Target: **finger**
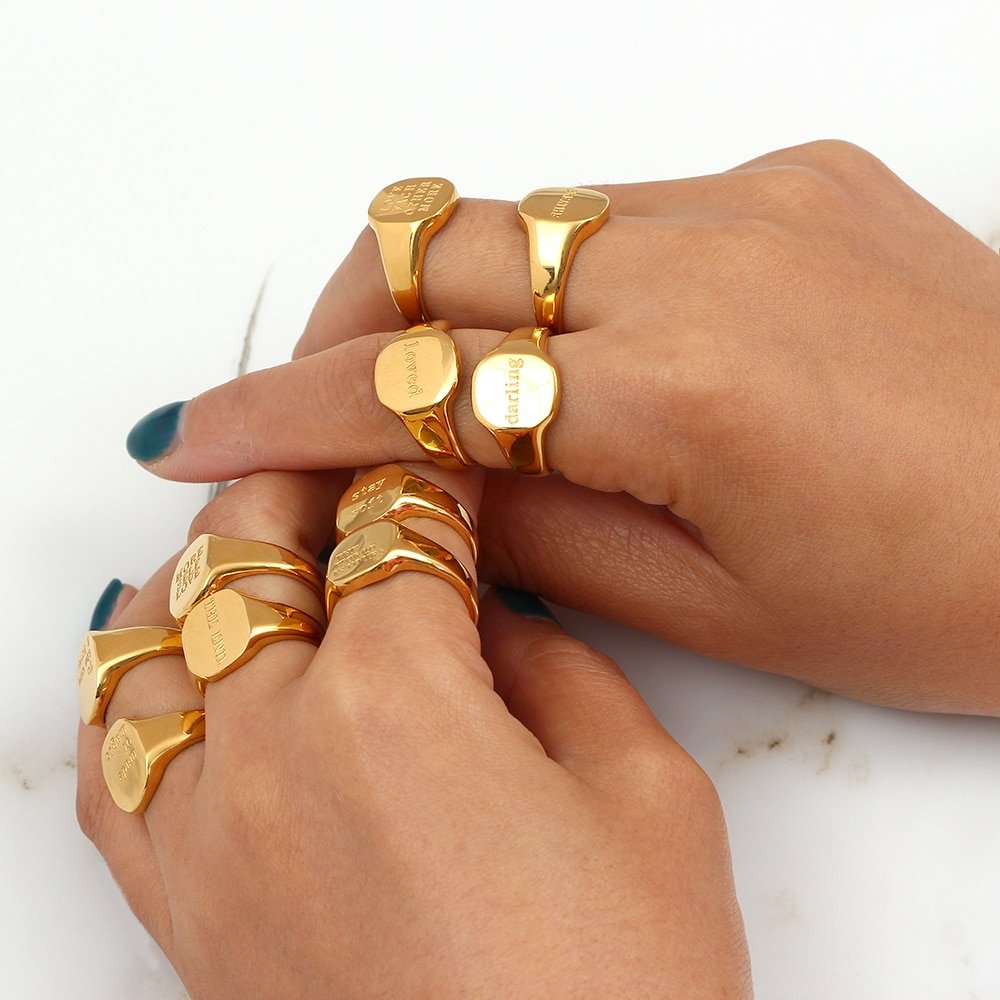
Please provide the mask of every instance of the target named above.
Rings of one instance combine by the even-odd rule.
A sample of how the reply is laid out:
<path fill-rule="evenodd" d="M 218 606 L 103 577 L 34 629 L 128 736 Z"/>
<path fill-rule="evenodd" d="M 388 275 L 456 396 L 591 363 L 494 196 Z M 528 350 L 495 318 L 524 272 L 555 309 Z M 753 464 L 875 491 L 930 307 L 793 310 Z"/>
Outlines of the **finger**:
<path fill-rule="evenodd" d="M 492 669 L 495 688 L 512 714 L 539 740 L 549 757 L 589 783 L 613 792 L 636 781 L 636 763 L 645 755 L 679 760 L 687 757 L 678 745 L 671 739 L 616 664 L 565 632 L 542 602 L 526 592 L 502 589 L 493 589 L 485 599 L 481 627 L 483 657 Z"/>
<path fill-rule="evenodd" d="M 149 933 L 169 955 L 171 935 L 170 913 L 159 864 L 144 816 L 124 812 L 115 805 L 105 786 L 101 765 L 102 746 L 105 733 L 103 728 L 80 724 L 78 730 L 77 755 L 77 814 L 80 827 L 102 855 L 131 909 Z"/>
<path fill-rule="evenodd" d="M 489 685 L 489 676 L 479 657 L 479 637 L 463 594 L 453 583 L 419 571 L 402 571 L 341 597 L 335 604 L 324 642 L 306 677 L 311 692 L 315 686 L 327 692 L 320 697 L 343 697 L 343 689 L 385 692 L 384 697 L 394 702 L 426 683 L 448 687 L 456 674 L 463 681 Z M 446 490 L 475 518 L 480 505 L 483 474 L 480 470 L 453 473 L 425 463 L 406 463 L 409 470 Z M 476 569 L 471 553 L 458 533 L 435 519 L 407 518 L 404 527 L 421 534 L 456 557 L 472 580 L 472 591 L 476 591 Z"/>
<path fill-rule="evenodd" d="M 746 654 L 746 636 L 750 630 L 767 633 L 767 614 L 752 601 L 739 581 L 722 568 L 705 546 L 663 508 L 644 504 L 625 494 L 599 494 L 555 477 L 530 480 L 496 473 L 488 475 L 480 523 L 480 575 L 485 582 L 505 585 L 538 594 L 557 603 L 608 618 L 718 658 L 727 659 Z"/>
<path fill-rule="evenodd" d="M 115 578 L 107 586 L 99 598 L 92 613 L 89 626 L 90 630 L 103 630 L 111 627 L 114 620 L 125 608 L 137 592 L 136 588 L 122 583 L 119 579 Z"/>
<path fill-rule="evenodd" d="M 422 279 L 422 290 L 429 318 L 444 318 L 457 327 L 511 329 L 534 324 L 527 238 L 513 202 L 472 199 L 461 199 L 448 223 L 434 237 L 427 248 Z M 293 357 L 300 358 L 360 335 L 401 327 L 402 322 L 389 294 L 374 233 L 368 228 L 362 232 L 349 256 L 333 275 L 318 299 Z M 579 245 L 565 291 L 565 330 L 574 331 L 595 327 L 617 313 L 628 292 L 637 250 L 647 241 L 645 222 L 619 216 L 613 201 L 609 220 L 600 231 Z"/>
<path fill-rule="evenodd" d="M 394 335 L 383 334 L 355 340 L 314 356 L 243 377 L 199 395 L 184 407 L 177 431 L 164 455 L 146 466 L 164 478 L 186 481 L 214 481 L 239 477 L 260 469 L 350 468 L 423 458 L 419 447 L 397 417 L 377 400 L 372 375 L 379 350 Z M 667 459 L 651 463 L 643 455 L 667 455 L 663 438 L 685 419 L 680 387 L 672 379 L 676 348 L 664 346 L 659 373 L 630 363 L 612 332 L 593 330 L 552 338 L 547 348 L 560 374 L 562 397 L 559 412 L 546 432 L 546 449 L 556 468 L 575 482 L 600 490 L 630 489 L 650 500 L 673 498 L 675 470 Z M 476 464 L 501 468 L 507 464 L 495 440 L 473 414 L 470 383 L 475 364 L 503 338 L 501 334 L 484 330 L 456 330 L 452 334 L 461 352 L 462 370 L 453 416 L 459 439 Z M 664 414 L 669 414 L 670 428 L 663 428 Z"/>
<path fill-rule="evenodd" d="M 203 701 L 188 673 L 183 655 L 160 655 L 147 660 L 127 671 L 116 686 L 106 709 L 106 721 L 109 727 L 120 718 L 145 719 L 168 713 L 183 712 L 203 707 Z M 178 815 L 183 815 L 183 806 L 193 793 L 201 772 L 203 748 L 200 743 L 186 749 L 170 762 L 166 774 L 142 817 L 150 828 L 172 828 Z M 136 594 L 115 620 L 115 627 L 156 626 L 177 627 L 169 610 L 168 595 L 177 560 L 175 555 L 166 562 Z M 106 731 L 98 727 L 88 727 L 100 736 L 95 743 L 96 766 L 100 776 L 100 746 Z M 110 801 L 110 793 L 103 786 L 101 790 Z"/>
<path fill-rule="evenodd" d="M 301 558 L 315 562 L 315 554 L 325 547 L 335 525 L 338 499 L 352 476 L 349 471 L 308 473 L 286 472 L 263 472 L 244 478 L 225 489 L 194 518 L 189 533 L 189 542 L 204 534 L 269 543 L 290 550 Z M 206 687 L 206 703 L 214 731 L 214 745 L 228 744 L 230 737 L 240 738 L 261 718 L 260 705 L 271 704 L 288 682 L 304 674 L 315 653 L 314 643 L 295 639 L 282 639 L 259 648 L 252 660 Z M 324 624 L 325 612 L 322 593 L 296 577 L 269 573 L 239 578 L 224 586 L 246 595 L 291 607 Z"/>

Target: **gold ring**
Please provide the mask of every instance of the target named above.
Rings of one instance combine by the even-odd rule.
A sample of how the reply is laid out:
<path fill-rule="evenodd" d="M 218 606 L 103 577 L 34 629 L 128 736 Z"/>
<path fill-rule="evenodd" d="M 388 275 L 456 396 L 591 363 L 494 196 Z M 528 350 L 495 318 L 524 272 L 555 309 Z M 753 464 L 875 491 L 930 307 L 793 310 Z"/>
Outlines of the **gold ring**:
<path fill-rule="evenodd" d="M 422 294 L 421 280 L 424 257 L 431 238 L 450 218 L 458 199 L 454 185 L 446 179 L 438 177 L 418 177 L 402 180 L 381 190 L 372 201 L 368 211 L 369 223 L 377 238 L 383 267 L 390 291 L 397 307 L 410 325 L 429 320 Z"/>
<path fill-rule="evenodd" d="M 450 583 L 460 594 L 474 623 L 478 622 L 478 598 L 471 577 L 459 560 L 425 536 L 386 519 L 372 523 L 354 532 L 338 544 L 331 555 L 327 577 L 326 594 L 328 616 L 332 615 L 334 607 L 340 599 L 358 590 L 386 579 L 398 572 L 415 571 L 427 573 Z"/>
<path fill-rule="evenodd" d="M 153 657 L 163 655 L 182 655 L 181 634 L 178 629 L 165 627 L 132 627 L 113 630 L 88 632 L 84 638 L 78 661 L 77 681 L 79 702 L 82 721 L 88 725 L 104 725 L 107 706 L 120 680 L 129 669 Z"/>
<path fill-rule="evenodd" d="M 519 218 L 528 235 L 532 294 L 536 326 L 549 328 L 556 333 L 563 331 L 563 304 L 567 274 L 580 244 L 603 226 L 609 215 L 609 198 L 602 193 L 584 188 L 546 188 L 533 191 L 522 199 L 518 207 Z"/>
<path fill-rule="evenodd" d="M 235 580 L 258 574 L 280 574 L 298 579 L 323 596 L 323 581 L 315 565 L 283 547 L 267 542 L 224 537 L 211 534 L 202 534 L 191 543 L 179 559 L 171 587 L 169 605 L 171 613 L 180 625 L 196 602 Z"/>
<path fill-rule="evenodd" d="M 315 618 L 287 605 L 254 598 L 235 590 L 218 590 L 196 604 L 186 616 L 182 630 L 183 648 L 189 671 L 202 691 L 205 683 L 219 680 L 251 660 L 264 645 L 283 639 L 304 639 L 318 646 L 324 634 L 324 627 Z"/>
<path fill-rule="evenodd" d="M 146 719 L 118 719 L 108 730 L 102 749 L 102 768 L 106 784 L 116 804 L 128 813 L 142 812 L 153 798 L 168 764 L 183 750 L 205 738 L 205 714 L 203 710 L 192 710 L 187 712 L 177 712 Z"/>
<path fill-rule="evenodd" d="M 544 348 L 550 330 L 544 327 L 526 327 L 514 331 L 480 361 L 472 375 L 472 403 L 476 418 L 494 437 L 512 468 L 525 475 L 545 475 L 552 471 L 545 454 L 544 441 L 545 431 L 558 411 L 561 395 L 559 373 Z"/>
<path fill-rule="evenodd" d="M 353 531 L 382 518 L 400 522 L 410 518 L 429 518 L 445 524 L 456 531 L 469 548 L 474 559 L 478 554 L 475 524 L 467 509 L 448 492 L 426 479 L 413 473 L 399 465 L 391 464 L 380 467 L 359 478 L 343 496 L 338 507 L 336 524 L 338 542 Z"/>
<path fill-rule="evenodd" d="M 426 454 L 439 465 L 454 471 L 470 464 L 459 443 L 453 425 L 453 401 L 458 386 L 460 366 L 458 351 L 445 323 L 439 322 L 414 326 L 396 337 L 381 350 L 376 360 L 374 376 L 376 393 L 381 403 L 396 414 Z"/>

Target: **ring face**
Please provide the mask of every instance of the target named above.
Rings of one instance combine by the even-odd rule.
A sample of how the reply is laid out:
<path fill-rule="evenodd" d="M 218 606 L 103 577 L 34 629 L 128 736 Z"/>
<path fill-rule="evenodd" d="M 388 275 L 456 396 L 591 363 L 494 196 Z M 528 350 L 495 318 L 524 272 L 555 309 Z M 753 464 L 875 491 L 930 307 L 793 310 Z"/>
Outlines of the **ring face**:
<path fill-rule="evenodd" d="M 425 536 L 387 520 L 374 522 L 352 533 L 334 549 L 330 559 L 327 576 L 327 613 L 331 617 L 338 600 L 360 589 L 388 578 L 395 573 L 411 570 L 423 572 L 445 580 L 457 589 L 464 601 L 474 623 L 478 621 L 478 601 L 472 579 L 459 561 L 450 553 Z"/>
<path fill-rule="evenodd" d="M 292 552 L 272 543 L 250 540 L 229 538 L 211 534 L 203 534 L 194 540 L 180 557 L 173 579 L 169 599 L 170 612 L 180 624 L 195 604 L 207 594 L 234 580 L 250 575 L 273 573 L 297 578 L 321 594 L 322 581 L 314 565 Z"/>
<path fill-rule="evenodd" d="M 379 467 L 355 481 L 338 506 L 336 527 L 338 542 L 350 533 L 381 518 L 386 518 L 398 522 L 415 517 L 426 517 L 445 523 L 459 534 L 469 547 L 475 559 L 477 552 L 474 522 L 466 509 L 449 493 L 431 482 L 399 465 L 393 464 Z"/>
<path fill-rule="evenodd" d="M 182 631 L 183 649 L 189 672 L 199 681 L 217 681 L 253 658 L 263 645 L 281 639 L 301 638 L 318 643 L 324 633 L 319 622 L 294 608 L 250 597 L 235 590 L 219 590 L 196 604 L 185 619 Z"/>
<path fill-rule="evenodd" d="M 417 323 L 428 319 L 422 295 L 421 281 L 424 257 L 431 238 L 450 218 L 458 198 L 454 185 L 443 177 L 417 177 L 405 179 L 383 188 L 371 202 L 368 213 L 369 223 L 377 237 L 383 267 L 390 291 L 397 307 L 409 324 Z"/>
<path fill-rule="evenodd" d="M 376 393 L 381 403 L 396 414 L 428 456 L 444 467 L 455 469 L 468 464 L 452 427 L 451 406 L 459 381 L 459 359 L 456 345 L 448 333 L 429 325 L 420 325 L 411 328 L 393 339 L 380 352 L 376 360 L 374 376 Z"/>
<path fill-rule="evenodd" d="M 157 655 L 178 655 L 182 653 L 179 629 L 163 627 L 134 627 L 120 629 L 88 632 L 84 638 L 78 660 L 77 673 L 78 696 L 82 721 L 90 726 L 103 724 L 107 705 L 122 676 L 133 667 Z"/>
<path fill-rule="evenodd" d="M 518 208 L 519 217 L 528 235 L 532 293 L 536 325 L 561 333 L 566 276 L 579 245 L 604 225 L 609 213 L 609 199 L 603 193 L 583 188 L 543 188 L 531 192 L 520 201 Z"/>
<path fill-rule="evenodd" d="M 205 714 L 202 709 L 173 713 L 146 719 L 118 719 L 109 729 L 102 748 L 102 768 L 106 784 L 116 804 L 127 813 L 141 812 L 147 807 L 157 789 L 169 762 L 185 748 L 203 739 L 205 734 Z"/>
<path fill-rule="evenodd" d="M 523 328 L 515 331 L 477 365 L 472 377 L 472 402 L 476 417 L 495 437 L 512 467 L 525 474 L 545 474 L 551 470 L 545 458 L 543 443 L 544 431 L 558 411 L 561 392 L 558 371 L 544 350 L 547 331 L 543 328 Z"/>

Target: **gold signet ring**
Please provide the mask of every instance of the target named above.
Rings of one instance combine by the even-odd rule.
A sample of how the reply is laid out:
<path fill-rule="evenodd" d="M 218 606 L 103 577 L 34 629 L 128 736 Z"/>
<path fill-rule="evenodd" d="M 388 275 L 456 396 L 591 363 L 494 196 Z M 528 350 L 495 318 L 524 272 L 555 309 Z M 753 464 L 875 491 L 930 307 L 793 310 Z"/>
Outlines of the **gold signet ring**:
<path fill-rule="evenodd" d="M 182 654 L 180 631 L 176 628 L 160 627 L 132 627 L 113 630 L 88 632 L 84 638 L 78 661 L 77 678 L 80 709 L 83 722 L 89 725 L 103 725 L 107 706 L 122 676 L 133 667 L 155 656 Z"/>
<path fill-rule="evenodd" d="M 470 464 L 460 445 L 453 427 L 452 408 L 459 380 L 460 363 L 457 348 L 447 331 L 447 323 L 437 322 L 412 327 L 389 342 L 380 352 L 376 360 L 374 376 L 376 393 L 382 404 L 395 413 L 428 456 L 444 468 L 456 470 Z"/>
<path fill-rule="evenodd" d="M 349 533 L 382 518 L 400 522 L 410 518 L 429 518 L 445 524 L 457 532 L 469 548 L 475 559 L 478 553 L 475 527 L 472 517 L 463 505 L 444 489 L 398 465 L 393 464 L 379 467 L 356 480 L 342 498 L 337 511 L 337 541 L 341 540 Z"/>
<path fill-rule="evenodd" d="M 579 245 L 603 226 L 609 215 L 609 198 L 602 193 L 584 188 L 546 188 L 533 191 L 522 199 L 518 207 L 519 216 L 528 236 L 532 294 L 536 325 L 562 333 L 563 304 L 567 274 Z"/>
<path fill-rule="evenodd" d="M 544 451 L 544 433 L 558 411 L 561 391 L 558 371 L 544 349 L 549 331 L 543 327 L 527 327 L 515 330 L 477 365 L 472 377 L 472 399 L 475 416 L 493 435 L 512 468 L 525 475 L 544 475 L 551 471 Z"/>
<path fill-rule="evenodd" d="M 402 180 L 381 190 L 372 201 L 368 213 L 369 223 L 377 237 L 382 262 L 389 288 L 397 307 L 409 324 L 425 321 L 429 318 L 422 297 L 421 278 L 426 249 L 433 235 L 445 225 L 454 210 L 458 197 L 454 185 L 448 180 L 438 177 L 419 177 Z"/>
<path fill-rule="evenodd" d="M 180 624 L 197 601 L 237 579 L 256 574 L 277 574 L 297 578 L 317 592 L 321 596 L 323 592 L 323 581 L 315 565 L 292 552 L 277 545 L 265 542 L 230 538 L 204 533 L 193 541 L 179 559 L 171 587 L 169 605 L 171 613 Z"/>
<path fill-rule="evenodd" d="M 177 712 L 146 719 L 118 719 L 108 730 L 102 749 L 102 767 L 106 783 L 116 804 L 128 813 L 142 812 L 153 798 L 168 765 L 182 750 L 205 738 L 205 714 L 203 710 L 192 710 L 187 712 Z"/>
<path fill-rule="evenodd" d="M 251 660 L 264 645 L 283 639 L 303 639 L 319 645 L 325 628 L 312 617 L 296 609 L 278 603 L 257 599 L 231 589 L 225 589 L 210 595 L 195 605 L 185 619 L 182 631 L 184 653 L 189 671 L 197 681 L 210 682 L 219 680 Z"/>
<path fill-rule="evenodd" d="M 424 572 L 449 582 L 460 594 L 474 623 L 478 622 L 478 599 L 471 577 L 460 562 L 449 552 L 425 536 L 386 519 L 372 523 L 352 533 L 336 546 L 330 558 L 326 588 L 327 610 L 330 616 L 339 600 L 356 591 L 403 571 Z"/>

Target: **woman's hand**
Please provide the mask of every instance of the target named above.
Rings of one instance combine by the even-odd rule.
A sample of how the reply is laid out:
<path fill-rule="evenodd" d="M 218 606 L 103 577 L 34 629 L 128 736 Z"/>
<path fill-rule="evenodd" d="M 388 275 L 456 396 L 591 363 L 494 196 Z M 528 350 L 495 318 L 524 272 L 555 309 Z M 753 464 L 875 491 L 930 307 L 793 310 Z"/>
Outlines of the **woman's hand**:
<path fill-rule="evenodd" d="M 207 739 L 174 759 L 146 813 L 131 816 L 115 808 L 100 776 L 102 728 L 80 728 L 78 814 L 141 920 L 163 948 L 195 998 L 555 997 L 749 997 L 747 958 L 719 802 L 707 777 L 666 734 L 615 665 L 565 634 L 539 602 L 523 595 L 487 596 L 482 611 L 482 643 L 456 590 L 441 580 L 409 571 L 341 599 L 320 649 L 295 641 L 276 642 L 206 692 Z M 305 554 L 324 546 L 344 482 L 329 474 L 260 473 L 227 489 L 200 514 L 191 529 L 273 542 Z M 179 657 L 166 655 L 127 672 L 113 696 L 107 721 L 193 708 L 200 701 Z M 168 624 L 167 596 L 172 560 L 143 589 L 120 598 L 112 626 Z M 298 581 L 266 575 L 239 581 L 237 589 L 321 615 L 318 598 Z M 422 469 L 475 512 L 481 476 L 452 475 Z M 470 561 L 449 528 L 420 520 L 407 522 Z"/>
<path fill-rule="evenodd" d="M 609 188 L 613 218 L 581 248 L 568 281 L 565 334 L 549 341 L 564 387 L 563 406 L 548 434 L 549 452 L 564 478 L 527 482 L 508 474 L 491 476 L 483 523 L 484 575 L 667 637 L 702 652 L 794 676 L 853 697 L 920 709 L 1000 713 L 997 497 L 1000 475 L 1000 259 L 917 195 L 875 158 L 846 143 L 822 142 L 780 151 L 717 176 Z M 142 452 L 157 475 L 184 480 L 219 480 L 263 468 L 331 468 L 419 457 L 415 443 L 372 392 L 372 369 L 379 349 L 400 325 L 382 276 L 374 239 L 367 231 L 321 295 L 294 362 L 206 392 L 178 410 L 137 430 L 134 444 L 159 425 L 161 446 Z M 503 456 L 471 411 L 467 375 L 508 329 L 532 323 L 526 242 L 510 203 L 464 201 L 428 250 L 424 287 L 430 310 L 456 324 L 466 374 L 455 414 L 460 437 L 476 463 L 500 469 Z"/>

